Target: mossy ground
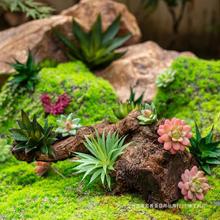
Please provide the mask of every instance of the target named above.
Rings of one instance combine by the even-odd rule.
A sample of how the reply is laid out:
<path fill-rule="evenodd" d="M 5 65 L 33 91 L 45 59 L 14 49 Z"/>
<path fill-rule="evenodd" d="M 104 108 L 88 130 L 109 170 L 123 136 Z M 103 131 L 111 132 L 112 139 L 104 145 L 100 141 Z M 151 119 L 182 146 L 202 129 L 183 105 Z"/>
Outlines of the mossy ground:
<path fill-rule="evenodd" d="M 220 197 L 220 168 L 215 168 L 213 176 L 208 177 L 210 185 L 214 188 L 207 193 L 205 201 L 193 203 L 181 200 L 177 203 L 182 206 L 179 208 L 173 208 L 163 211 L 148 208 L 143 200 L 137 195 L 132 195 L 114 196 L 105 192 L 98 183 L 91 186 L 87 186 L 88 180 L 82 183 L 80 180 L 82 176 L 77 176 L 73 174 L 74 163 L 69 160 L 57 163 L 53 165 L 64 177 L 61 176 L 52 170 L 46 178 L 37 177 L 34 172 L 34 164 L 29 164 L 15 160 L 14 158 L 10 158 L 6 163 L 0 163 L 0 219 L 40 219 L 44 220 L 57 219 L 63 220 L 67 219 L 98 220 L 127 220 L 162 219 L 166 220 L 181 219 L 218 219 L 220 215 L 220 207 L 218 201 Z M 88 101 L 87 106 L 78 109 L 78 116 L 84 116 L 87 109 L 90 113 L 83 121 L 86 125 L 100 120 L 108 114 L 111 115 L 110 111 L 111 107 L 114 103 L 115 98 L 114 94 L 107 83 L 101 80 L 101 85 L 105 84 L 105 88 L 109 88 L 110 94 L 110 102 L 107 97 L 105 103 L 107 107 L 103 107 L 98 117 L 96 116 L 97 106 L 88 100 L 92 100 L 91 96 L 100 97 L 94 90 L 89 94 L 85 88 L 86 97 L 83 96 L 83 105 Z M 57 87 L 56 82 L 63 82 L 61 75 L 69 74 L 62 64 L 55 73 L 51 79 L 47 74 L 55 71 L 51 69 L 43 70 L 40 76 L 44 78 L 45 82 L 37 86 L 36 100 L 38 100 L 40 92 L 60 93 L 64 91 L 63 86 Z M 23 95 L 16 104 L 21 104 L 21 108 L 24 108 L 32 114 L 37 113 L 42 117 L 42 109 L 37 104 L 32 102 L 27 95 Z M 86 79 L 87 84 L 95 77 L 86 71 Z M 9 124 L 5 124 L 6 127 L 1 127 L 3 132 Z M 47 81 L 54 82 L 49 86 Z M 73 99 L 78 103 L 75 94 Z M 77 69 L 85 68 L 80 65 Z M 53 115 L 50 120 L 54 122 Z M 69 64 L 67 64 L 72 68 L 76 68 Z M 103 103 L 98 103 L 99 107 Z M 96 87 L 100 87 L 99 83 Z M 169 190 L 169 185 L 166 189 Z"/>

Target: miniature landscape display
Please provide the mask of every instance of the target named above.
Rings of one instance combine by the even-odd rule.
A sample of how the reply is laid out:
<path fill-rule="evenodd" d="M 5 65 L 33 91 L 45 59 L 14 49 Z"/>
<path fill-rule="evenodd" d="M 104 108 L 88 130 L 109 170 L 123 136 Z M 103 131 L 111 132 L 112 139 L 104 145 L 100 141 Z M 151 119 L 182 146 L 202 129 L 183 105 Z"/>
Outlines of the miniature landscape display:
<path fill-rule="evenodd" d="M 0 91 L 0 219 L 171 219 L 217 219 L 220 215 L 219 201 L 220 195 L 220 143 L 219 106 L 220 61 L 209 61 L 190 56 L 180 56 L 174 60 L 162 71 L 158 71 L 153 84 L 156 89 L 156 94 L 152 100 L 145 96 L 145 90 L 140 91 L 141 86 L 127 85 L 123 92 L 131 88 L 126 101 L 118 97 L 119 90 L 115 91 L 115 84 L 100 77 L 103 73 L 108 74 L 107 70 L 122 60 L 128 51 L 122 48 L 135 36 L 127 30 L 120 31 L 124 14 L 116 13 L 107 27 L 103 28 L 105 17 L 100 10 L 94 22 L 88 30 L 74 18 L 72 22 L 72 32 L 55 27 L 50 29 L 49 37 L 57 42 L 58 47 L 67 62 L 62 61 L 53 56 L 41 60 L 34 49 L 26 47 L 24 63 L 17 58 L 8 63 L 10 69 Z M 118 3 L 107 0 L 105 4 L 114 8 Z M 77 7 L 85 6 L 89 1 L 84 1 Z"/>

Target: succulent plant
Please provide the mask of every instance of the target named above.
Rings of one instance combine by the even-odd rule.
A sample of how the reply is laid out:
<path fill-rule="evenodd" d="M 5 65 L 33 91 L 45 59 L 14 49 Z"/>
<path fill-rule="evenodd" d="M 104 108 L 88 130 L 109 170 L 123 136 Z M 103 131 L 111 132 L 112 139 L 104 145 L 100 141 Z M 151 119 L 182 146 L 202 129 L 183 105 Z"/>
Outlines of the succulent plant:
<path fill-rule="evenodd" d="M 113 61 L 123 56 L 126 52 L 115 52 L 115 48 L 116 49 L 121 46 L 129 39 L 131 35 L 127 34 L 121 37 L 116 37 L 119 31 L 120 27 L 121 16 L 118 16 L 108 28 L 106 31 L 102 31 L 102 19 L 100 14 L 89 32 L 85 32 L 83 28 L 77 21 L 73 20 L 73 25 L 72 30 L 75 40 L 76 41 L 72 41 L 58 31 L 54 30 L 57 36 L 68 49 L 69 53 L 68 52 L 69 57 L 73 59 L 77 59 L 82 61 L 91 69 L 98 69 L 104 67 L 108 65 Z"/>
<path fill-rule="evenodd" d="M 51 164 L 50 162 L 36 161 L 35 164 L 35 172 L 38 176 L 42 176 L 46 175 L 51 168 Z"/>
<path fill-rule="evenodd" d="M 114 169 L 114 165 L 118 157 L 122 154 L 124 150 L 129 144 L 124 144 L 125 140 L 125 137 L 121 137 L 121 139 L 117 133 L 111 133 L 99 135 L 97 131 L 95 137 L 89 137 L 91 138 L 86 137 L 84 144 L 85 146 L 91 154 L 79 153 L 77 151 L 76 155 L 79 159 L 76 161 L 80 164 L 74 169 L 79 173 L 84 173 L 83 179 L 88 176 L 91 176 L 89 184 L 98 178 L 100 178 L 103 185 L 106 186 L 106 184 L 110 190 L 111 188 L 111 179 L 110 174 Z"/>
<path fill-rule="evenodd" d="M 65 108 L 68 106 L 71 101 L 71 98 L 65 93 L 61 95 L 60 95 L 55 103 L 52 103 L 51 97 L 47 94 L 43 94 L 40 98 L 44 108 L 45 112 L 46 113 L 50 114 L 57 115 L 64 113 Z"/>
<path fill-rule="evenodd" d="M 144 93 L 144 91 L 138 98 L 134 98 L 136 97 L 136 93 L 132 87 L 130 87 L 130 96 L 128 101 L 126 102 L 133 104 L 135 106 L 141 106 L 143 101 Z"/>
<path fill-rule="evenodd" d="M 211 173 L 211 171 L 210 166 L 219 165 L 220 163 L 220 141 L 214 142 L 213 139 L 213 127 L 210 131 L 205 137 L 202 137 L 201 133 L 196 123 L 195 122 L 196 132 L 196 136 L 190 139 L 191 147 L 189 148 L 191 153 L 192 153 L 201 167 L 206 173 L 210 175 Z"/>
<path fill-rule="evenodd" d="M 157 131 L 160 137 L 158 139 L 159 142 L 164 144 L 164 149 L 171 152 L 171 154 L 175 154 L 179 151 L 184 151 L 186 147 L 190 145 L 190 140 L 188 140 L 192 137 L 191 128 L 188 124 L 187 126 L 184 121 L 176 118 L 172 118 L 174 119 L 166 119 L 164 123 L 165 124 L 160 125 Z"/>
<path fill-rule="evenodd" d="M 210 188 L 207 179 L 204 175 L 204 173 L 203 171 L 199 171 L 197 167 L 195 166 L 190 170 L 186 169 L 184 173 L 181 176 L 181 180 L 183 180 L 178 183 L 178 186 L 181 190 L 182 195 L 183 195 L 185 200 L 193 200 L 191 201 L 199 200 L 203 200 L 205 195 Z"/>
<path fill-rule="evenodd" d="M 169 84 L 175 80 L 175 76 L 176 72 L 174 70 L 170 69 L 167 70 L 162 73 L 157 77 L 156 82 L 157 87 L 162 88 L 160 87 L 166 88 Z"/>
<path fill-rule="evenodd" d="M 140 115 L 136 118 L 139 120 L 139 124 L 142 125 L 146 125 L 151 124 L 157 121 L 157 115 L 156 108 L 154 104 L 155 103 L 147 104 L 147 103 L 142 106 L 141 115 Z"/>
<path fill-rule="evenodd" d="M 10 149 L 11 147 L 8 143 L 6 139 L 2 139 L 0 136 L 0 163 L 2 163 L 9 159 L 11 155 L 10 153 Z"/>
<path fill-rule="evenodd" d="M 81 126 L 80 123 L 79 125 L 80 119 L 78 118 L 74 118 L 74 114 L 72 113 L 67 116 L 63 115 L 57 120 L 57 122 L 59 126 L 56 130 L 56 132 L 62 134 L 63 138 L 64 137 L 71 135 L 76 135 L 77 131 Z"/>
<path fill-rule="evenodd" d="M 51 147 L 51 144 L 56 140 L 55 136 L 55 132 L 53 132 L 53 127 L 49 127 L 46 121 L 44 127 L 43 127 L 37 122 L 36 117 L 35 115 L 32 122 L 30 120 L 27 114 L 23 111 L 21 111 L 21 120 L 17 121 L 19 128 L 20 129 L 11 129 L 10 131 L 14 140 L 14 150 L 17 151 L 24 150 L 26 154 L 36 151 L 39 151 L 44 154 L 53 154 Z"/>
<path fill-rule="evenodd" d="M 20 87 L 24 87 L 31 91 L 35 90 L 34 89 L 34 87 L 37 81 L 37 75 L 40 70 L 40 67 L 35 63 L 34 58 L 31 52 L 29 50 L 27 60 L 25 64 L 22 63 L 17 60 L 15 60 L 15 63 L 9 65 L 15 69 L 16 73 L 10 81 L 10 83 L 11 85 L 16 87 L 16 88 Z"/>

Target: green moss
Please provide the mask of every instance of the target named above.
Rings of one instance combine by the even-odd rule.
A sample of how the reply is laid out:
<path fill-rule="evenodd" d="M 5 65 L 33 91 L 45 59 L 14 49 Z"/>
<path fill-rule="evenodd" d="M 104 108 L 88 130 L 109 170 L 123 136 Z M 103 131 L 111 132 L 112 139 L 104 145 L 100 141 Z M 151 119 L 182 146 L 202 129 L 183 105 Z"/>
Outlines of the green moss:
<path fill-rule="evenodd" d="M 220 109 L 220 61 L 208 61 L 195 58 L 181 57 L 176 59 L 172 65 L 172 69 L 176 72 L 175 81 L 166 88 L 159 89 L 155 100 L 156 105 L 160 116 L 169 118 L 174 116 L 183 119 L 185 119 L 188 123 L 193 124 L 195 119 L 199 125 L 207 131 L 211 127 L 214 122 L 216 128 L 220 133 L 220 122 L 219 124 Z"/>
<path fill-rule="evenodd" d="M 0 133 L 7 133 L 7 129 L 15 125 L 15 119 L 19 117 L 20 111 L 22 109 L 27 112 L 32 116 L 36 113 L 41 123 L 45 118 L 44 110 L 39 97 L 45 92 L 55 99 L 61 94 L 66 93 L 71 97 L 71 103 L 65 111 L 65 113 L 73 112 L 77 117 L 81 118 L 83 124 L 85 125 L 94 123 L 108 117 L 113 117 L 112 109 L 116 102 L 116 96 L 112 88 L 108 82 L 100 78 L 98 78 L 93 74 L 80 62 L 61 64 L 54 68 L 44 68 L 39 74 L 39 81 L 35 88 L 34 93 L 20 92 L 21 93 L 11 94 L 9 87 L 7 84 L 0 95 L 0 100 L 3 100 L 2 108 L 0 108 L 0 120 L 1 122 Z M 58 116 L 49 115 L 48 118 L 49 123 L 56 125 L 56 120 Z"/>

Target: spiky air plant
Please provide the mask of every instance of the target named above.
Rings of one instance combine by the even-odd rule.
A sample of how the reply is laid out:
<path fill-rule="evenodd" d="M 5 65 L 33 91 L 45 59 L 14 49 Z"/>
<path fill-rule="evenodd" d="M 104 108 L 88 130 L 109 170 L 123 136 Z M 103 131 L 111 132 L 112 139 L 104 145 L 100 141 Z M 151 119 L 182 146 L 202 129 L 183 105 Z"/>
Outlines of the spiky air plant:
<path fill-rule="evenodd" d="M 142 125 L 148 125 L 153 123 L 157 121 L 157 113 L 156 108 L 154 104 L 155 103 L 147 104 L 148 103 L 144 104 L 141 111 L 141 115 L 140 115 L 136 118 L 139 120 L 139 124 Z"/>
<path fill-rule="evenodd" d="M 58 127 L 59 126 L 56 130 L 56 132 L 61 134 L 63 137 L 76 135 L 77 131 L 81 126 L 79 122 L 80 122 L 80 120 L 79 118 L 75 118 L 73 113 L 72 113 L 67 116 L 63 115 L 57 120 Z"/>
<path fill-rule="evenodd" d="M 71 59 L 77 59 L 82 61 L 91 69 L 99 69 L 107 66 L 113 61 L 118 59 L 123 56 L 126 52 L 115 52 L 115 50 L 124 44 L 131 36 L 131 34 L 127 34 L 121 37 L 117 37 L 120 27 L 121 16 L 119 15 L 105 31 L 102 30 L 102 19 L 100 14 L 89 32 L 85 32 L 82 26 L 74 19 L 73 22 L 72 30 L 75 40 L 73 41 L 70 40 L 65 36 L 61 33 L 55 29 L 55 34 L 68 49 L 68 54 Z"/>
<path fill-rule="evenodd" d="M 113 109 L 114 114 L 116 117 L 116 118 L 120 120 L 126 117 L 132 110 L 136 110 L 141 109 L 144 95 L 144 91 L 138 98 L 134 98 L 136 97 L 136 94 L 133 88 L 131 86 L 130 89 L 130 96 L 128 100 L 124 103 L 119 103 L 117 108 Z"/>
<path fill-rule="evenodd" d="M 13 76 L 9 83 L 13 86 L 17 88 L 23 87 L 29 90 L 29 91 L 33 91 L 34 89 L 34 87 L 37 81 L 37 74 L 39 73 L 40 69 L 40 67 L 35 63 L 34 58 L 30 50 L 28 52 L 28 57 L 26 63 L 22 63 L 17 60 L 15 60 L 15 63 L 11 63 L 10 65 L 14 68 L 16 72 Z"/>
<path fill-rule="evenodd" d="M 79 173 L 84 173 L 82 180 L 86 178 L 84 177 L 90 176 L 90 184 L 97 179 L 100 179 L 103 185 L 108 187 L 111 191 L 111 178 L 110 174 L 114 169 L 114 165 L 118 157 L 122 154 L 124 150 L 129 144 L 124 144 L 125 140 L 125 137 L 121 137 L 116 133 L 111 133 L 99 135 L 97 131 L 95 137 L 86 137 L 84 144 L 85 146 L 92 155 L 77 152 L 76 155 L 79 159 L 76 161 L 80 164 L 74 169 Z"/>
<path fill-rule="evenodd" d="M 181 190 L 182 195 L 183 195 L 185 200 L 189 200 L 193 201 L 198 200 L 203 200 L 205 195 L 208 191 L 210 188 L 207 179 L 204 175 L 204 173 L 203 171 L 199 171 L 197 167 L 195 166 L 190 170 L 186 169 L 184 173 L 181 176 L 181 180 L 178 184 L 178 186 Z"/>
<path fill-rule="evenodd" d="M 166 119 L 164 123 L 165 124 L 160 125 L 157 131 L 160 137 L 158 139 L 159 142 L 164 144 L 164 149 L 171 152 L 171 154 L 175 154 L 179 151 L 184 151 L 186 147 L 188 147 L 190 144 L 190 140 L 188 140 L 192 137 L 191 128 L 189 125 L 185 124 L 186 123 L 182 120 L 175 118 L 171 118 L 173 119 Z"/>
<path fill-rule="evenodd" d="M 167 70 L 162 73 L 157 77 L 156 82 L 157 87 L 162 88 L 160 87 L 165 88 L 175 80 L 175 76 L 176 72 L 174 70 L 170 69 Z"/>
<path fill-rule="evenodd" d="M 202 137 L 201 133 L 196 123 L 195 122 L 196 133 L 195 137 L 193 137 L 190 139 L 191 147 L 189 148 L 191 153 L 192 153 L 201 167 L 206 173 L 210 175 L 211 174 L 211 170 L 210 167 L 215 165 L 219 165 L 220 163 L 220 141 L 216 141 L 215 143 L 213 136 L 213 127 L 210 131 L 205 137 Z"/>
<path fill-rule="evenodd" d="M 30 120 L 27 114 L 23 111 L 21 111 L 21 120 L 17 121 L 19 128 L 13 129 L 10 130 L 11 133 L 14 140 L 14 149 L 15 151 L 19 151 L 24 150 L 26 154 L 33 152 L 39 151 L 44 154 L 48 154 L 52 155 L 53 153 L 51 147 L 52 143 L 56 140 L 55 136 L 55 132 L 53 132 L 53 127 L 49 127 L 47 123 L 47 121 L 44 126 L 43 128 L 37 121 L 36 116 L 34 116 L 33 121 L 30 121 Z"/>

